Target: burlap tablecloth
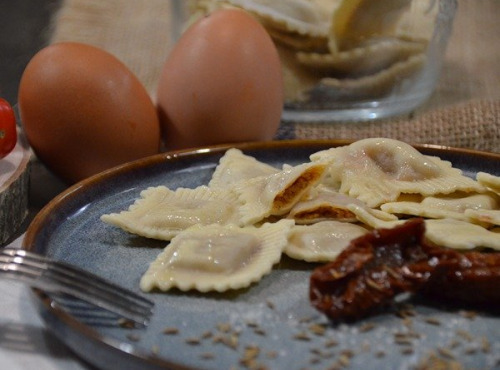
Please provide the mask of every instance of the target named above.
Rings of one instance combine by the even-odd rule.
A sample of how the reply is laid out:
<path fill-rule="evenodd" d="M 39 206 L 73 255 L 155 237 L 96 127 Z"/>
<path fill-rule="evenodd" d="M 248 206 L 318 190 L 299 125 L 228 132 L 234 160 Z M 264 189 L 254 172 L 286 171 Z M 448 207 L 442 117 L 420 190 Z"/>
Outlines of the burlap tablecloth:
<path fill-rule="evenodd" d="M 500 0 L 459 0 L 458 9 L 440 80 L 431 99 L 421 107 L 407 116 L 372 122 L 308 123 L 287 123 L 281 125 L 276 139 L 310 139 L 319 138 L 356 139 L 368 137 L 390 137 L 413 143 L 424 143 L 469 148 L 487 151 L 500 152 L 500 69 L 498 65 L 500 58 L 500 24 L 499 20 Z M 171 18 L 172 2 L 165 0 L 64 0 L 53 21 L 50 43 L 65 40 L 85 42 L 106 49 L 124 62 L 139 78 L 150 92 L 154 94 L 161 68 L 175 39 L 174 31 L 178 27 Z"/>

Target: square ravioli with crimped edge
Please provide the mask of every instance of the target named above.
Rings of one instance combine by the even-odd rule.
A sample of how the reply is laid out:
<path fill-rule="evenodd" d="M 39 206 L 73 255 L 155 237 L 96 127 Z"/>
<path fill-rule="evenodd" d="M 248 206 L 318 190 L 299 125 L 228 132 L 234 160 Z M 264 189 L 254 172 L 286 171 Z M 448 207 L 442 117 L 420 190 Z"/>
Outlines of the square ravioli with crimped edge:
<path fill-rule="evenodd" d="M 449 194 L 457 191 L 472 192 L 484 192 L 484 187 L 474 180 L 462 174 L 462 170 L 452 167 L 451 163 L 436 157 L 423 155 L 410 145 L 397 140 L 384 138 L 372 138 L 357 141 L 347 146 L 321 151 L 311 155 L 311 160 L 329 163 L 329 176 L 340 185 L 339 192 L 352 196 L 361 200 L 371 207 L 377 207 L 384 203 L 395 201 L 402 194 L 420 194 L 426 196 L 438 194 Z"/>
<path fill-rule="evenodd" d="M 126 210 L 101 216 L 101 220 L 107 223 L 121 228 L 131 233 L 150 238 L 164 240 L 169 240 L 183 230 L 191 226 L 201 224 L 218 224 L 238 223 L 239 219 L 237 195 L 229 190 L 215 190 L 205 186 L 200 186 L 194 189 L 182 188 L 171 190 L 164 186 L 148 188 L 142 191 L 139 198 Z"/>
<path fill-rule="evenodd" d="M 173 238 L 170 245 L 166 247 L 152 263 L 142 278 L 140 283 L 142 291 L 150 291 L 156 288 L 165 291 L 175 287 L 184 291 L 194 289 L 202 292 L 213 291 L 222 292 L 232 289 L 239 289 L 247 287 L 252 283 L 259 281 L 263 276 L 271 272 L 273 265 L 280 261 L 283 250 L 287 244 L 289 232 L 294 221 L 288 220 L 282 220 L 273 224 L 265 224 L 258 228 L 251 226 L 242 228 L 234 225 L 218 225 L 194 226 Z"/>
<path fill-rule="evenodd" d="M 324 262 L 333 261 L 349 244 L 351 240 L 367 233 L 367 229 L 362 226 L 352 223 L 329 220 L 307 225 L 295 225 L 292 229 L 287 246 L 284 251 L 288 256 L 292 258 L 309 262 Z"/>

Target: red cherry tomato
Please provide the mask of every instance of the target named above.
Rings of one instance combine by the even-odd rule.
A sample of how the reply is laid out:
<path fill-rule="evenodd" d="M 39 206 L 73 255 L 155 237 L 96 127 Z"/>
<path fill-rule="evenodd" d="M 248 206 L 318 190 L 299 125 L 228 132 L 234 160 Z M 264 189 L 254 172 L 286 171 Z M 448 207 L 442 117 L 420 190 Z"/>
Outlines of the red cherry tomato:
<path fill-rule="evenodd" d="M 15 117 L 14 112 L 10 104 L 4 99 L 0 98 L 0 159 L 8 155 L 14 148 L 16 144 L 17 140 L 16 121 Z"/>

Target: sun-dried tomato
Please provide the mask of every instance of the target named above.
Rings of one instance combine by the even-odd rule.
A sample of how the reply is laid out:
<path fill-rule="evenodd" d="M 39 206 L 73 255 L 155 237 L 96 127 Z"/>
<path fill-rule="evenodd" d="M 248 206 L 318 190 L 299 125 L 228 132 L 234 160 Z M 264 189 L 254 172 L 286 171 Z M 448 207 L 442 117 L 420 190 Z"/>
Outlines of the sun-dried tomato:
<path fill-rule="evenodd" d="M 425 222 L 421 219 L 413 219 L 392 229 L 378 229 L 352 241 L 349 247 L 338 256 L 336 260 L 314 270 L 310 280 L 310 300 L 313 306 L 334 320 L 354 320 L 365 316 L 380 308 L 392 303 L 397 295 L 404 292 L 414 293 L 418 292 L 430 296 L 476 303 L 487 302 L 500 302 L 500 294 L 498 289 L 492 289 L 500 283 L 500 253 L 462 252 L 432 245 L 425 241 Z"/>

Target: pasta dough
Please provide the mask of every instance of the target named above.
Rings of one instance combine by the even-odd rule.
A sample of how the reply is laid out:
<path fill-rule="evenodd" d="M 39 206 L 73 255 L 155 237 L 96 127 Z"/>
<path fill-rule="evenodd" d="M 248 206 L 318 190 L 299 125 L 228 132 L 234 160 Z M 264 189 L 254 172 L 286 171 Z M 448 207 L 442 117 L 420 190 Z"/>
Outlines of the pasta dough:
<path fill-rule="evenodd" d="M 317 163 L 305 163 L 297 166 L 289 167 L 278 173 L 272 175 L 255 178 L 235 187 L 235 189 L 239 194 L 239 199 L 243 204 L 240 209 L 242 225 L 254 224 L 270 216 L 278 216 L 286 214 L 301 198 L 307 191 L 319 182 L 323 176 L 326 166 L 319 162 Z"/>
<path fill-rule="evenodd" d="M 140 198 L 125 211 L 100 216 L 102 221 L 121 228 L 128 232 L 145 237 L 163 240 L 170 240 L 181 231 L 191 226 L 199 224 L 220 224 L 237 223 L 239 219 L 237 195 L 230 190 L 220 191 L 211 189 L 205 186 L 201 186 L 194 189 L 180 188 L 174 191 L 162 186 L 148 188 L 140 193 Z"/>
<path fill-rule="evenodd" d="M 349 245 L 350 241 L 366 233 L 367 229 L 355 224 L 336 221 L 323 221 L 310 225 L 295 225 L 292 229 L 289 241 L 284 251 L 289 257 L 310 262 L 323 262 L 332 261 Z"/>
<path fill-rule="evenodd" d="M 384 203 L 395 201 L 403 193 L 413 193 L 428 196 L 439 194 L 448 194 L 458 191 L 470 192 L 475 191 L 484 191 L 484 187 L 475 181 L 463 175 L 461 170 L 452 167 L 451 163 L 435 157 L 425 156 L 408 144 L 396 140 L 383 138 L 359 140 L 350 145 L 314 153 L 310 158 L 314 161 L 327 161 L 329 165 L 329 174 L 334 181 L 340 184 L 339 192 L 360 199 L 370 207 L 377 207 Z"/>
<path fill-rule="evenodd" d="M 142 290 L 150 291 L 156 288 L 166 291 L 174 287 L 184 291 L 194 289 L 202 292 L 213 291 L 222 292 L 232 289 L 239 289 L 244 288 L 257 281 L 270 272 L 273 265 L 281 259 L 282 252 L 287 243 L 289 233 L 294 221 L 288 220 L 282 220 L 273 224 L 265 224 L 259 228 L 251 227 L 241 228 L 234 225 L 221 226 L 217 224 L 205 226 L 194 226 L 177 235 L 152 263 L 142 278 L 140 284 Z"/>

